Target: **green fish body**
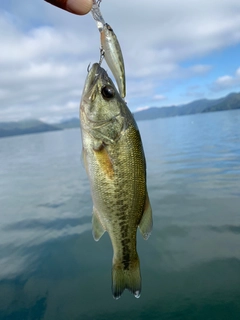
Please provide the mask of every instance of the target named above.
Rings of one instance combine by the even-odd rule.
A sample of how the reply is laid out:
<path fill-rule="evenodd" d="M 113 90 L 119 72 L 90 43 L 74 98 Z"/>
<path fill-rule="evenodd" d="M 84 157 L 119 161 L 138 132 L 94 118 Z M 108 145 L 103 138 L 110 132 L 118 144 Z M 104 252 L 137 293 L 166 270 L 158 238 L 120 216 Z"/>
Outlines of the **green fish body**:
<path fill-rule="evenodd" d="M 152 213 L 146 186 L 146 163 L 140 135 L 137 125 L 129 109 L 105 71 L 99 64 L 95 62 L 88 74 L 83 92 L 80 108 L 80 117 L 82 136 L 84 163 L 90 182 L 93 204 L 93 214 L 92 218 L 93 236 L 97 242 L 106 230 L 110 237 L 113 248 L 112 289 L 113 295 L 116 299 L 120 297 L 125 288 L 129 289 L 137 298 L 141 294 L 141 280 L 139 260 L 136 247 L 136 233 L 138 226 L 144 238 L 148 240 L 152 227 Z"/>

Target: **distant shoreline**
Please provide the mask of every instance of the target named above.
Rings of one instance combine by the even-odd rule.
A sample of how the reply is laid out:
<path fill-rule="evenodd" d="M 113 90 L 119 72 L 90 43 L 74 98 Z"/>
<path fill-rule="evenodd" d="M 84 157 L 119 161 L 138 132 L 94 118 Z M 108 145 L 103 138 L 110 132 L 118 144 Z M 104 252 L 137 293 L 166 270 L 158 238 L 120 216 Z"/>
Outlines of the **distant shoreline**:
<path fill-rule="evenodd" d="M 163 118 L 179 116 L 192 115 L 202 113 L 235 110 L 240 109 L 240 93 L 231 93 L 225 97 L 218 99 L 214 100 L 210 100 L 206 99 L 198 100 L 192 102 L 181 106 L 159 107 L 153 107 L 133 113 L 134 117 L 136 121 L 153 120 L 159 118 Z M 10 137 L 14 136 L 38 133 L 63 130 L 74 128 L 79 128 L 80 126 L 79 118 L 71 118 L 73 119 L 66 120 L 59 123 L 52 124 L 48 124 L 38 120 L 34 119 L 30 120 L 26 120 L 15 122 L 0 122 L 0 138 Z"/>

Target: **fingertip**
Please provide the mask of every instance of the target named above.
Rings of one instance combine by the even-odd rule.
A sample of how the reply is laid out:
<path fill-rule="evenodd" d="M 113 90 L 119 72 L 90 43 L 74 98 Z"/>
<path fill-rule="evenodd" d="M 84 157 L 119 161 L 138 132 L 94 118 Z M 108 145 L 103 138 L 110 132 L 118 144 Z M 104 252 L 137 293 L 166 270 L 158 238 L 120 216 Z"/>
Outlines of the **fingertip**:
<path fill-rule="evenodd" d="M 73 13 L 80 15 L 84 15 L 88 13 L 91 10 L 92 6 L 92 0 L 67 0 L 66 3 L 66 10 L 67 10 Z"/>

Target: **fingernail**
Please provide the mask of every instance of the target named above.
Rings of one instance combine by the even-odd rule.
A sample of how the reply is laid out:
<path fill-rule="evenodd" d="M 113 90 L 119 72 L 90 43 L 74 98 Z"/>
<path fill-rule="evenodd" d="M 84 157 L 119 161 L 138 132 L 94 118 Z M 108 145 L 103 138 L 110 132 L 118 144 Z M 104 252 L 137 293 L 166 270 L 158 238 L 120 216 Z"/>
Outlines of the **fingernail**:
<path fill-rule="evenodd" d="M 67 0 L 43 0 L 49 3 L 62 9 L 63 9 L 67 10 L 66 5 Z"/>

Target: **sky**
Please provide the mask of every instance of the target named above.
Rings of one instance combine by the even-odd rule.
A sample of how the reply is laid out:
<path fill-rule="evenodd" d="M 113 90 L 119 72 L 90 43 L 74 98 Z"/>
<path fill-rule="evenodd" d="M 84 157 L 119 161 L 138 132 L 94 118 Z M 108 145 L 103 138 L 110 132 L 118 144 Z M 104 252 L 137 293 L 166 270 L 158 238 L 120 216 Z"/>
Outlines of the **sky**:
<path fill-rule="evenodd" d="M 101 9 L 105 21 L 110 24 L 117 36 L 124 56 L 127 86 L 126 100 L 129 108 L 133 112 L 153 106 L 164 106 L 179 105 L 203 98 L 214 99 L 224 96 L 231 92 L 239 92 L 240 80 L 240 0 L 234 0 L 144 0 L 119 1 L 115 0 L 102 0 Z M 76 16 L 51 5 L 42 0 L 1 0 L 0 7 L 0 121 L 16 121 L 28 118 L 35 118 L 49 123 L 53 123 L 74 117 L 78 117 L 81 95 L 86 77 L 88 65 L 99 61 L 100 34 L 90 13 L 85 16 Z M 113 77 L 105 61 L 102 66 L 107 70 L 111 78 Z"/>

